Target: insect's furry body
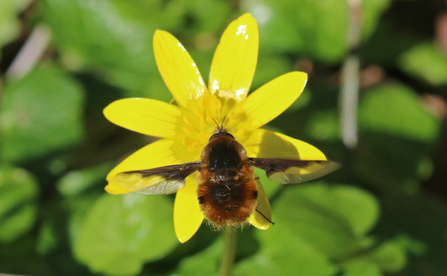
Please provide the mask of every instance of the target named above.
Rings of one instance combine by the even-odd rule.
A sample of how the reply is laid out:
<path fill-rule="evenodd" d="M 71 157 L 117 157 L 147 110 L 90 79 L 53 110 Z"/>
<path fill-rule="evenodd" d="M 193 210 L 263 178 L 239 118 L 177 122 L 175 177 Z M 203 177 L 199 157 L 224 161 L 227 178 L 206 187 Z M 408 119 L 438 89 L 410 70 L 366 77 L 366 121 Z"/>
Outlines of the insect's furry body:
<path fill-rule="evenodd" d="M 257 187 L 254 177 L 254 172 L 253 167 L 249 164 L 249 160 L 242 145 L 236 141 L 232 135 L 221 129 L 219 132 L 212 136 L 208 144 L 203 150 L 201 158 L 201 166 L 198 171 L 198 197 L 202 212 L 207 219 L 219 228 L 223 226 L 235 226 L 246 222 L 248 218 L 255 210 L 257 203 Z"/>

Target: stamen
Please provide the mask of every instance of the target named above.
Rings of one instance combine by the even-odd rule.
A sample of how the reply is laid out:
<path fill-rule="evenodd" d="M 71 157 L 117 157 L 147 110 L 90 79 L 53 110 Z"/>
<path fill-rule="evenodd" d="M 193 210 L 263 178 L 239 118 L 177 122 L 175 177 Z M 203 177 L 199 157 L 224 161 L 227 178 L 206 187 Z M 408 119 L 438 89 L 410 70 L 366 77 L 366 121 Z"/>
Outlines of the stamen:
<path fill-rule="evenodd" d="M 210 106 L 206 106 L 202 107 L 206 110 L 209 110 L 211 114 L 208 114 L 214 117 L 221 117 L 216 115 L 220 115 L 221 110 L 222 108 L 221 101 L 214 95 L 212 95 L 211 100 L 211 104 Z M 210 108 L 211 105 L 211 110 Z"/>
<path fill-rule="evenodd" d="M 196 116 L 198 118 L 203 116 L 202 111 L 201 109 L 196 106 L 193 107 L 194 113 Z"/>
<path fill-rule="evenodd" d="M 198 150 L 204 147 L 202 146 L 197 142 L 193 142 L 188 148 L 188 151 L 193 152 Z"/>
<path fill-rule="evenodd" d="M 186 146 L 190 145 L 194 143 L 195 143 L 197 142 L 193 139 L 189 137 L 185 136 L 182 139 L 182 144 Z"/>
<path fill-rule="evenodd" d="M 206 143 L 207 143 L 210 138 L 211 135 L 208 133 L 202 132 L 198 134 L 198 137 L 201 142 Z"/>
<path fill-rule="evenodd" d="M 184 115 L 183 118 L 187 125 L 188 124 L 190 126 L 196 127 L 197 129 L 197 125 L 192 118 L 187 115 Z"/>
<path fill-rule="evenodd" d="M 233 133 L 234 136 L 237 137 L 241 137 L 245 135 L 245 131 L 241 129 L 242 130 L 239 130 Z"/>
<path fill-rule="evenodd" d="M 189 135 L 195 135 L 197 132 L 185 126 L 182 127 L 182 128 L 185 133 Z"/>
<path fill-rule="evenodd" d="M 228 119 L 226 124 L 227 126 L 227 128 L 229 128 L 233 127 L 235 120 L 235 118 L 236 116 L 234 111 L 232 111 L 228 113 L 227 116 Z"/>
<path fill-rule="evenodd" d="M 206 108 L 210 106 L 210 94 L 208 93 L 204 93 L 202 97 L 202 110 L 207 110 Z"/>
<path fill-rule="evenodd" d="M 200 118 L 200 130 L 203 130 L 205 125 L 205 120 L 203 116 L 201 117 Z"/>

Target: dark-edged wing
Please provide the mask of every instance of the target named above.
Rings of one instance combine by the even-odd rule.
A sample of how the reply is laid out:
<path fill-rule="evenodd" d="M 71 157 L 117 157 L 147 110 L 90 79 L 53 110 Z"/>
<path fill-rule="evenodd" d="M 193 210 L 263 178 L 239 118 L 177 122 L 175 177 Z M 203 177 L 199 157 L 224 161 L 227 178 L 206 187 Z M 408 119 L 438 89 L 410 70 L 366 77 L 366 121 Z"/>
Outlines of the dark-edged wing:
<path fill-rule="evenodd" d="M 170 194 L 175 192 L 184 186 L 186 177 L 198 170 L 201 164 L 200 161 L 182 164 L 162 167 L 145 170 L 128 171 L 119 173 L 111 180 L 117 182 L 121 186 L 129 189 L 130 191 L 143 194 Z"/>
<path fill-rule="evenodd" d="M 326 160 L 322 161 L 314 160 L 310 161 L 302 160 L 274 159 L 254 158 L 249 158 L 249 162 L 256 167 L 266 171 L 268 178 L 272 181 L 282 184 L 299 183 L 312 180 L 323 176 L 336 170 L 342 166 L 338 163 Z"/>

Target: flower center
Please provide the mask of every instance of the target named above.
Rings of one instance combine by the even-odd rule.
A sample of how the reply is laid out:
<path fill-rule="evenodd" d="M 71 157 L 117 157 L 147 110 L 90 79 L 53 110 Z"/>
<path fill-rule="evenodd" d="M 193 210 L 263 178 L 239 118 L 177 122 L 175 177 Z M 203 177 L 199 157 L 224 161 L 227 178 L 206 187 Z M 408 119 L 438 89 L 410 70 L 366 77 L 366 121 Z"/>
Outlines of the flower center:
<path fill-rule="evenodd" d="M 191 152 L 202 150 L 208 142 L 210 137 L 214 134 L 218 126 L 216 124 L 220 125 L 222 124 L 225 129 L 236 137 L 240 137 L 244 135 L 245 131 L 238 128 L 238 124 L 247 120 L 245 114 L 236 114 L 233 108 L 237 105 L 238 101 L 232 98 L 219 97 L 213 94 L 205 92 L 202 97 L 195 100 L 191 100 L 187 110 L 183 109 L 183 121 L 180 125 L 183 132 L 182 143 Z"/>

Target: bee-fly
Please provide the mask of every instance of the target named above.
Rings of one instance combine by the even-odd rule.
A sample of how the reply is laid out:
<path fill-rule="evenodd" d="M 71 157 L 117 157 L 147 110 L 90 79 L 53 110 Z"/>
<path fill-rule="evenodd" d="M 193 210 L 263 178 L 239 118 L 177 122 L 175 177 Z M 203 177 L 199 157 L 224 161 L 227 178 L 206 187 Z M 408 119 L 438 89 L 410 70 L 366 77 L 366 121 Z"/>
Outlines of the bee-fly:
<path fill-rule="evenodd" d="M 266 172 L 269 179 L 275 182 L 283 184 L 305 182 L 323 176 L 339 168 L 337 163 L 326 160 L 313 160 L 309 161 L 303 160 L 249 158 L 243 146 L 227 131 L 223 127 L 218 125 L 215 133 L 210 138 L 208 143 L 202 152 L 200 161 L 145 170 L 132 171 L 120 173 L 116 176 L 120 181 L 133 182 L 146 188 L 135 192 L 147 194 L 170 194 L 183 187 L 186 177 L 198 170 L 197 180 L 198 184 L 197 194 L 201 209 L 206 219 L 218 228 L 225 226 L 235 226 L 245 223 L 253 212 L 257 211 L 258 200 L 258 188 L 255 179 L 254 167 L 262 169 Z M 261 214 L 269 221 L 270 219 Z"/>

